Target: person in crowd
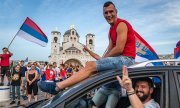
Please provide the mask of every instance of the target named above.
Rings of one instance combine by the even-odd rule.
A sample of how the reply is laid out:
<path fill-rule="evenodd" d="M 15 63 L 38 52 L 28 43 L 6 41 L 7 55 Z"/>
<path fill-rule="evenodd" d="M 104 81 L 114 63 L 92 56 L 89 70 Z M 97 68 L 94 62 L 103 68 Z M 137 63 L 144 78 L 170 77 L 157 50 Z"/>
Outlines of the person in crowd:
<path fill-rule="evenodd" d="M 14 54 L 12 53 L 8 50 L 9 49 L 5 47 L 2 49 L 3 53 L 4 54 L 0 54 L 1 62 L 1 81 L 0 86 L 3 86 L 4 84 L 4 77 L 6 74 L 8 81 L 7 87 L 8 86 L 10 86 L 11 77 L 10 79 L 11 75 L 9 67 L 10 65 L 10 57 Z"/>
<path fill-rule="evenodd" d="M 33 63 L 31 66 L 31 70 L 29 71 L 27 71 L 26 76 L 27 85 L 28 95 L 28 102 L 31 102 L 32 93 L 33 91 L 34 98 L 36 102 L 38 99 L 37 94 L 38 96 L 38 85 L 37 87 L 38 75 L 39 77 L 37 70 L 36 71 L 36 67 Z"/>
<path fill-rule="evenodd" d="M 26 79 L 25 75 L 27 70 L 26 66 L 24 66 L 24 62 L 22 59 L 20 62 L 20 66 L 21 80 L 22 83 L 21 84 L 22 95 L 23 99 L 26 99 L 27 97 L 25 93 L 26 85 Z"/>
<path fill-rule="evenodd" d="M 53 68 L 53 66 L 54 65 L 50 64 L 48 66 L 48 70 L 47 68 L 45 72 L 46 80 L 44 81 L 49 82 L 54 82 L 55 81 L 56 73 Z M 52 95 L 47 93 L 46 92 L 45 97 L 48 98 L 52 97 Z"/>
<path fill-rule="evenodd" d="M 17 104 L 19 107 L 20 103 L 20 92 L 21 78 L 22 75 L 20 71 L 20 65 L 16 65 L 12 73 L 12 79 L 11 83 L 12 89 L 12 97 L 13 99 L 11 103 L 9 104 L 11 105 L 17 103 L 15 102 L 16 96 L 17 93 L 18 103 Z"/>
<path fill-rule="evenodd" d="M 61 64 L 60 67 L 60 73 L 59 77 L 60 75 L 59 79 L 62 81 L 66 79 L 67 77 L 67 72 L 65 66 L 65 64 Z"/>
<path fill-rule="evenodd" d="M 120 86 L 126 89 L 129 100 L 130 100 L 131 106 L 127 107 L 130 108 L 160 108 L 159 104 L 158 103 L 154 101 L 155 100 L 151 98 L 151 94 L 152 94 L 154 89 L 154 85 L 152 81 L 149 77 L 141 78 L 136 79 L 135 82 L 135 88 L 133 88 L 131 79 L 129 78 L 128 74 L 128 70 L 126 66 L 123 66 L 122 75 L 122 79 L 118 76 L 116 76 L 116 77 L 119 82 Z"/>
<path fill-rule="evenodd" d="M 73 68 L 72 64 L 69 64 L 67 68 L 67 75 L 68 79 L 72 74 L 73 70 Z"/>
<path fill-rule="evenodd" d="M 48 82 L 51 81 L 49 82 L 54 82 L 55 80 L 55 78 L 56 74 L 53 68 L 53 66 L 54 65 L 50 64 L 47 66 L 50 68 L 46 69 L 45 75 L 46 77 L 46 81 Z"/>
<path fill-rule="evenodd" d="M 48 62 L 45 62 L 44 67 L 42 71 L 41 78 L 42 81 L 45 81 L 46 79 L 45 73 L 48 68 Z"/>
<path fill-rule="evenodd" d="M 35 69 L 37 70 L 39 76 L 38 81 L 41 75 L 41 67 L 39 63 L 37 62 L 32 63 L 35 65 Z"/>
<path fill-rule="evenodd" d="M 32 64 L 33 63 L 29 62 L 28 63 L 26 66 L 27 70 L 25 76 L 26 78 L 27 73 L 31 70 L 31 66 Z M 26 79 L 26 96 L 28 96 L 28 92 L 27 85 L 28 87 L 27 81 Z"/>
<path fill-rule="evenodd" d="M 53 62 L 52 67 L 54 68 L 52 68 L 55 72 L 55 81 L 58 82 L 59 82 L 58 76 L 59 77 L 60 70 L 57 66 L 57 63 L 55 62 Z"/>

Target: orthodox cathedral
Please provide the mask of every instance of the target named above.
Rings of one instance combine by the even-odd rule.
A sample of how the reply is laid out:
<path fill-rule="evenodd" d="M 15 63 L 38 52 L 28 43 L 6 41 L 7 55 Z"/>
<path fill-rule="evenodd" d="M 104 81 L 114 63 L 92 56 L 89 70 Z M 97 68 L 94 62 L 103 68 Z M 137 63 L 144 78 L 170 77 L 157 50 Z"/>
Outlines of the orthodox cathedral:
<path fill-rule="evenodd" d="M 71 26 L 70 29 L 65 32 L 63 36 L 62 44 L 60 43 L 61 33 L 57 30 L 51 32 L 52 37 L 51 48 L 51 55 L 49 57 L 49 62 L 56 62 L 58 65 L 63 63 L 66 64 L 71 64 L 75 66 L 79 65 L 80 66 L 85 66 L 85 63 L 88 61 L 95 61 L 95 59 L 94 58 L 90 56 L 88 52 L 83 50 L 82 42 L 81 44 L 79 41 L 79 39 L 80 37 L 78 33 L 74 27 L 75 26 Z M 86 44 L 83 45 L 85 45 L 92 51 L 94 51 L 94 41 L 95 35 L 90 33 L 86 35 Z"/>

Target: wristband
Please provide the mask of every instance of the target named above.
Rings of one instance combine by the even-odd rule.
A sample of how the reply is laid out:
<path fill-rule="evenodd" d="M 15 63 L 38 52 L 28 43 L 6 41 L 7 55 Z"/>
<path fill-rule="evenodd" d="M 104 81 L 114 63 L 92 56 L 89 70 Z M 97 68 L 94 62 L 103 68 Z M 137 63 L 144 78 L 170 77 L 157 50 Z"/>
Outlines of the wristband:
<path fill-rule="evenodd" d="M 132 92 L 127 92 L 128 97 L 129 96 L 135 94 L 135 93 L 134 89 Z"/>
<path fill-rule="evenodd" d="M 127 93 L 128 96 L 135 94 L 135 92 L 130 92 L 132 93 Z"/>

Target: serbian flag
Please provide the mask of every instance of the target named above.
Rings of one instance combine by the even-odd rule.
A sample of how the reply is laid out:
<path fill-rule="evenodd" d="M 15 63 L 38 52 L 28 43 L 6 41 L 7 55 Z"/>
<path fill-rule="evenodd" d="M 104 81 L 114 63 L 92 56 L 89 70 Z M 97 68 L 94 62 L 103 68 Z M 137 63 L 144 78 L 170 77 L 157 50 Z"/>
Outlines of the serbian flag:
<path fill-rule="evenodd" d="M 134 31 L 136 40 L 136 55 L 135 62 L 141 62 L 151 60 L 156 60 L 160 58 L 158 56 L 152 47 L 139 35 L 136 31 Z M 160 66 L 158 65 L 162 66 L 164 64 L 161 62 L 157 63 L 151 63 L 155 66 Z"/>
<path fill-rule="evenodd" d="M 180 59 L 180 45 L 178 48 L 177 46 L 174 50 L 174 56 L 176 59 Z"/>
<path fill-rule="evenodd" d="M 180 47 L 180 40 L 176 45 L 176 47 Z"/>
<path fill-rule="evenodd" d="M 174 58 L 179 59 L 180 59 L 180 41 L 176 44 L 176 48 L 174 50 Z"/>
<path fill-rule="evenodd" d="M 29 18 L 27 17 L 20 29 L 17 34 L 17 36 L 21 37 L 27 40 L 38 44 L 44 47 L 45 46 L 46 46 L 48 42 L 48 38 L 47 37 L 43 32 L 38 26 L 38 25 Z"/>

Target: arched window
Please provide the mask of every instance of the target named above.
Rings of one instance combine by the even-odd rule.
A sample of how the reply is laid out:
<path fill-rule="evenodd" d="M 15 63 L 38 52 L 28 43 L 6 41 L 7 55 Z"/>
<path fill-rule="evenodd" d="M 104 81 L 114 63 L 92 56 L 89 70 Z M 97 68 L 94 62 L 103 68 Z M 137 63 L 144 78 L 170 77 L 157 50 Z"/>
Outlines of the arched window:
<path fill-rule="evenodd" d="M 54 37 L 54 42 L 57 43 L 58 38 L 56 37 Z"/>
<path fill-rule="evenodd" d="M 93 45 L 93 40 L 91 38 L 89 41 L 89 44 Z"/>
<path fill-rule="evenodd" d="M 76 41 L 76 38 L 74 36 L 74 41 Z"/>
<path fill-rule="evenodd" d="M 72 35 L 74 35 L 74 31 L 72 31 Z"/>

